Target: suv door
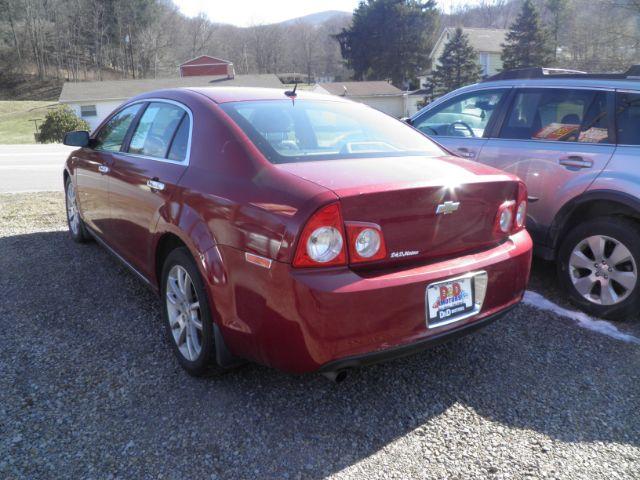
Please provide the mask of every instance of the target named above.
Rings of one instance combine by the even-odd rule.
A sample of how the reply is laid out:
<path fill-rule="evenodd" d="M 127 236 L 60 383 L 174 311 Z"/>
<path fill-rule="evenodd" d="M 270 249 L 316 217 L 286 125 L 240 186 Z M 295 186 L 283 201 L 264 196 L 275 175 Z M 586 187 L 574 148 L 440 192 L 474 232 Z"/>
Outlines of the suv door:
<path fill-rule="evenodd" d="M 109 185 L 108 186 L 109 173 L 113 159 L 112 155 L 120 150 L 131 125 L 141 106 L 140 104 L 127 107 L 117 113 L 104 124 L 94 135 L 91 141 L 90 148 L 84 148 L 76 156 L 77 167 L 76 172 L 76 185 L 79 205 L 82 212 L 82 217 L 86 224 L 103 237 L 105 237 L 111 233 L 110 222 L 111 218 L 108 195 Z"/>
<path fill-rule="evenodd" d="M 411 123 L 415 128 L 432 137 L 452 152 L 463 157 L 472 159 L 477 157 L 485 142 L 493 118 L 496 117 L 496 113 L 505 101 L 510 88 L 506 87 L 477 90 L 460 94 L 436 104 L 432 107 L 428 106 L 413 119 Z"/>
<path fill-rule="evenodd" d="M 560 208 L 571 199 L 583 193 L 595 179 L 610 160 L 615 149 L 613 126 L 610 120 L 613 116 L 613 92 L 600 90 L 561 88 L 521 88 L 515 91 L 499 132 L 498 138 L 489 139 L 480 153 L 479 161 L 518 175 L 527 185 L 529 197 L 527 228 L 536 242 L 546 244 L 548 229 Z"/>
<path fill-rule="evenodd" d="M 180 179 L 187 167 L 191 134 L 191 113 L 186 107 L 178 103 L 166 100 L 154 100 L 147 103 L 123 152 L 114 155 L 114 160 L 111 168 L 110 197 L 111 214 L 117 229 L 114 246 L 120 255 L 149 279 L 154 276 L 151 246 L 151 240 L 163 206 L 168 204 Z"/>

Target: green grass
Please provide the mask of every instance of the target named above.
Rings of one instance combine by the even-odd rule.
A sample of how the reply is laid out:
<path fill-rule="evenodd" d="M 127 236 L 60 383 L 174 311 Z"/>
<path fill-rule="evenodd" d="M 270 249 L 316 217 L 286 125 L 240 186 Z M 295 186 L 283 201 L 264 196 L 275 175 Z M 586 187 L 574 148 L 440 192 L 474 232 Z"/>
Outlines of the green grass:
<path fill-rule="evenodd" d="M 0 144 L 31 144 L 35 143 L 34 132 L 35 134 L 35 127 L 32 119 L 38 119 L 38 125 L 40 125 L 44 117 L 48 107 L 55 105 L 55 102 L 49 101 L 0 101 Z"/>

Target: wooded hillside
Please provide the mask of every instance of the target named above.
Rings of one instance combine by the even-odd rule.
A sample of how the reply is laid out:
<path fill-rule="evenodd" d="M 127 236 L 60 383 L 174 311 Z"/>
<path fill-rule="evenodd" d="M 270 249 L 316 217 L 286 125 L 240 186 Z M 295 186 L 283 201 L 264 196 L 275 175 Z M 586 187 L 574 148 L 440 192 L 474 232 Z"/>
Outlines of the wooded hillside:
<path fill-rule="evenodd" d="M 58 85 L 61 80 L 81 80 L 177 76 L 179 63 L 202 54 L 210 54 L 233 61 L 237 73 L 295 73 L 315 77 L 350 78 L 354 73 L 346 68 L 335 36 L 351 23 L 349 15 L 331 15 L 319 22 L 290 21 L 271 25 L 260 25 L 244 28 L 214 23 L 203 16 L 188 18 L 180 13 L 171 0 L 0 0 L 0 92 L 0 96 L 23 95 L 12 93 L 33 76 L 40 80 L 40 85 Z M 534 0 L 553 55 L 555 66 L 593 71 L 623 71 L 631 64 L 640 62 L 640 0 Z M 523 0 L 482 0 L 471 7 L 463 7 L 433 22 L 433 30 L 446 26 L 509 28 L 521 9 Z M 378 71 L 375 67 L 363 76 L 368 79 Z M 376 31 L 376 36 L 385 35 L 385 31 Z M 439 32 L 426 32 L 436 38 Z M 382 41 L 382 45 L 395 43 Z"/>

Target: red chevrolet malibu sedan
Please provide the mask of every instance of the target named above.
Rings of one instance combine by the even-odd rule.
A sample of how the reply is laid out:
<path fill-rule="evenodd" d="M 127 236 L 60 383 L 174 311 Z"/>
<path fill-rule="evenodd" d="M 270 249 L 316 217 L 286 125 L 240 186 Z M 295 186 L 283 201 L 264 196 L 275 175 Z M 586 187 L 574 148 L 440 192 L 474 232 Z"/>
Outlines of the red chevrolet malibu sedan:
<path fill-rule="evenodd" d="M 74 241 L 97 240 L 160 294 L 167 335 L 182 366 L 193 375 L 249 360 L 290 372 L 318 371 L 339 378 L 347 368 L 401 356 L 472 331 L 504 315 L 521 300 L 529 276 L 532 244 L 525 229 L 526 188 L 517 178 L 500 171 L 451 156 L 414 128 L 368 107 L 338 97 L 264 89 L 230 87 L 163 90 L 141 95 L 122 105 L 93 132 L 70 132 L 64 143 L 80 147 L 69 156 L 64 173 L 69 229 Z"/>

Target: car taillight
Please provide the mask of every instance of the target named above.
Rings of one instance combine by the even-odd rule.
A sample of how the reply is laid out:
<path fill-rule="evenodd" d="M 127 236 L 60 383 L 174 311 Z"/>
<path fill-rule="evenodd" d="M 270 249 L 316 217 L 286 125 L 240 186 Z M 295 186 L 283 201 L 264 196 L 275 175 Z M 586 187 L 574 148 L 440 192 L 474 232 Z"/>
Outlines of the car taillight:
<path fill-rule="evenodd" d="M 525 228 L 526 222 L 526 212 L 527 208 L 528 196 L 526 186 L 523 182 L 519 182 L 518 194 L 516 215 L 515 218 L 514 231 L 518 231 Z"/>
<path fill-rule="evenodd" d="M 312 215 L 305 226 L 299 239 L 293 262 L 293 267 L 306 267 L 346 265 L 347 259 L 344 237 L 344 228 L 339 203 L 333 203 L 322 208 Z"/>
<path fill-rule="evenodd" d="M 350 263 L 358 263 L 383 259 L 386 257 L 386 248 L 381 229 L 377 224 L 358 222 L 347 222 L 346 225 L 350 258 Z"/>
<path fill-rule="evenodd" d="M 524 183 L 519 182 L 518 189 L 518 193 L 516 201 L 512 200 L 506 201 L 499 207 L 495 225 L 495 231 L 500 234 L 510 234 L 515 233 L 525 228 L 526 219 L 527 197 L 527 190 Z"/>

